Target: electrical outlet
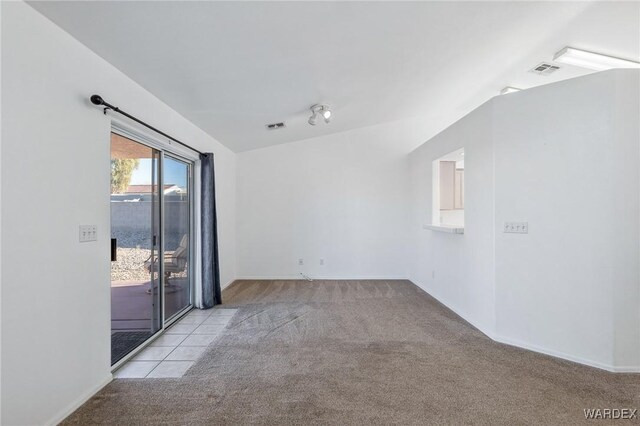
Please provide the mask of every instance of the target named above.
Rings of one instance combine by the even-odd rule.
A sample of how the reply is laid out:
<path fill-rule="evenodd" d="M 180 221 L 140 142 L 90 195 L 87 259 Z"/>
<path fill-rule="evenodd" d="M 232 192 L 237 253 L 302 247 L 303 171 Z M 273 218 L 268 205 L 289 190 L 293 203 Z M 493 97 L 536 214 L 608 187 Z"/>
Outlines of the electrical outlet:
<path fill-rule="evenodd" d="M 506 233 L 514 233 L 527 234 L 528 232 L 528 222 L 505 222 L 504 225 L 503 232 Z"/>
<path fill-rule="evenodd" d="M 79 225 L 79 241 L 84 242 L 97 241 L 97 225 Z"/>
<path fill-rule="evenodd" d="M 432 270 L 432 279 L 435 279 L 435 270 Z"/>
<path fill-rule="evenodd" d="M 319 265 L 324 265 L 325 263 L 324 259 L 321 258 L 319 263 L 321 264 Z"/>
<path fill-rule="evenodd" d="M 300 266 L 304 265 L 304 261 L 301 257 L 299 260 L 298 258 L 298 265 Z"/>

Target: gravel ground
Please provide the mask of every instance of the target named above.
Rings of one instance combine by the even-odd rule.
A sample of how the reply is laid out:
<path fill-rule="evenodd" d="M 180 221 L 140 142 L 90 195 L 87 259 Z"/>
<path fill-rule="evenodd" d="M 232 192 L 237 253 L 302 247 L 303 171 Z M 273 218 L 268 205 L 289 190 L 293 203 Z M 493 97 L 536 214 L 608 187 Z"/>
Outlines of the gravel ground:
<path fill-rule="evenodd" d="M 111 281 L 149 281 L 151 275 L 144 265 L 145 261 L 149 259 L 151 254 L 149 232 L 147 231 L 122 231 L 114 233 L 113 237 L 118 238 L 117 261 L 111 263 Z M 172 249 L 176 248 L 178 242 L 172 241 L 178 238 L 167 238 L 166 245 Z M 172 276 L 186 276 L 186 271 L 178 274 L 172 274 Z"/>
<path fill-rule="evenodd" d="M 152 251 L 148 249 L 128 248 L 117 248 L 117 261 L 111 263 L 111 280 L 141 280 L 148 281 L 150 278 L 150 273 L 144 266 L 144 262 L 149 259 Z"/>

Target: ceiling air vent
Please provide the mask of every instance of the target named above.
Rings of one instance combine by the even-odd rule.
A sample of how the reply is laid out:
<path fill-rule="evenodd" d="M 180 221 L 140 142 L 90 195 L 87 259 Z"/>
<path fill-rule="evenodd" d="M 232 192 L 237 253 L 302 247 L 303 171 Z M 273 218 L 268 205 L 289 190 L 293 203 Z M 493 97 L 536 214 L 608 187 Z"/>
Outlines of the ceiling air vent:
<path fill-rule="evenodd" d="M 266 126 L 267 130 L 275 130 L 280 129 L 285 127 L 285 123 L 283 122 L 280 122 L 278 123 L 267 124 Z"/>
<path fill-rule="evenodd" d="M 545 76 L 551 74 L 561 68 L 558 66 L 547 63 L 541 63 L 529 71 Z"/>

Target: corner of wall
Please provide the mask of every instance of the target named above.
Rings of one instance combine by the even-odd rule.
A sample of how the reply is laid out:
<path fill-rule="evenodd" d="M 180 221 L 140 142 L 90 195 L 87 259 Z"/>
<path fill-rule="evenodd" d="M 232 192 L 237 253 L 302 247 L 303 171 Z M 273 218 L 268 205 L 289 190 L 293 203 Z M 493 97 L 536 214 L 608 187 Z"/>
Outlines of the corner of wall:
<path fill-rule="evenodd" d="M 495 333 L 495 328 L 490 324 L 483 324 L 476 319 L 471 317 L 457 307 L 450 301 L 434 293 L 433 289 L 429 288 L 426 284 L 421 282 L 414 278 L 410 277 L 407 279 L 448 309 L 452 311 L 462 319 L 491 339 L 495 341 L 499 341 Z"/>

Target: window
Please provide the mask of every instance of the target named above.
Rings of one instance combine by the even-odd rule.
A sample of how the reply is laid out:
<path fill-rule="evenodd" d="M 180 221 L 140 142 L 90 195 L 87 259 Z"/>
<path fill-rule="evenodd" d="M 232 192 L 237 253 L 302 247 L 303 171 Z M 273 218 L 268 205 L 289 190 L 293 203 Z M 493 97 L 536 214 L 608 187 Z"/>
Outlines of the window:
<path fill-rule="evenodd" d="M 462 148 L 435 160 L 433 164 L 433 202 L 432 225 L 464 228 L 464 149 Z"/>

